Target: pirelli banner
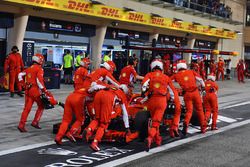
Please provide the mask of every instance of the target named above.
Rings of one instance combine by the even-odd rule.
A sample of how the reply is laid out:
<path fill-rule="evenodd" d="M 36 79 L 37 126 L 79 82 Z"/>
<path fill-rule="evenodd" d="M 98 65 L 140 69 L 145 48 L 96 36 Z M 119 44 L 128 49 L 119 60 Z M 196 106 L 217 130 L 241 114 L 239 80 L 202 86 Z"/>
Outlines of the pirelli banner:
<path fill-rule="evenodd" d="M 120 8 L 116 8 L 108 6 L 102 5 L 94 5 L 89 2 L 82 0 L 4 0 L 4 1 L 22 4 L 34 6 L 38 7 L 47 8 L 63 11 L 86 15 L 111 19 L 127 22 L 137 23 L 140 24 L 157 27 L 175 30 L 183 31 L 198 34 L 213 36 L 222 38 L 235 39 L 237 34 L 233 31 L 226 31 L 222 29 L 217 28 L 213 28 L 206 26 L 200 25 L 196 25 L 192 23 L 188 22 L 181 22 L 168 18 L 157 17 L 153 17 L 149 14 L 138 12 L 133 11 L 127 12 Z"/>

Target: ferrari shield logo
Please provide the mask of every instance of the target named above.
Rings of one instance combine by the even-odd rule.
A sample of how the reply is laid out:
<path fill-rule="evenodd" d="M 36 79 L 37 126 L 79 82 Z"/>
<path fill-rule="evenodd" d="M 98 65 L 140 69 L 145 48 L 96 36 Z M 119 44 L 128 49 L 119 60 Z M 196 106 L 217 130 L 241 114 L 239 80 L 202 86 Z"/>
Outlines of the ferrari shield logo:
<path fill-rule="evenodd" d="M 184 78 L 184 81 L 188 81 L 189 79 L 186 75 Z"/>
<path fill-rule="evenodd" d="M 122 77 L 126 77 L 126 73 L 124 73 L 123 72 Z"/>

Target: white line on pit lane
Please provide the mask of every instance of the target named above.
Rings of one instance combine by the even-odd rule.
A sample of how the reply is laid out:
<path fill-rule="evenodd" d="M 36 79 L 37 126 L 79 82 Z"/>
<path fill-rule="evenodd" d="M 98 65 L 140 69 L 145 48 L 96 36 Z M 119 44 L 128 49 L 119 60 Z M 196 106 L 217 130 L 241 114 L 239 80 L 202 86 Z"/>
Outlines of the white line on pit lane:
<path fill-rule="evenodd" d="M 23 151 L 32 149 L 41 147 L 50 145 L 55 144 L 54 141 L 49 141 L 47 142 L 35 144 L 24 146 L 19 147 L 12 149 L 1 151 L 0 152 L 0 156 L 9 154 Z M 221 108 L 219 109 L 225 109 L 234 107 L 242 105 L 250 104 L 250 101 L 248 101 L 246 102 L 241 103 L 234 105 L 232 105 Z M 63 140 L 63 142 L 66 141 L 68 140 Z"/>
<path fill-rule="evenodd" d="M 250 101 L 245 101 L 247 102 L 244 102 L 236 104 L 223 107 L 220 107 L 219 110 L 231 108 L 243 105 L 250 104 Z"/>
<path fill-rule="evenodd" d="M 196 135 L 191 137 L 179 140 L 178 140 L 174 142 L 157 147 L 152 149 L 148 152 L 140 152 L 123 158 L 117 159 L 113 161 L 96 166 L 99 167 L 107 167 L 116 166 L 130 162 L 137 159 L 152 155 L 156 153 L 162 152 L 175 147 L 197 140 L 208 137 L 209 136 L 217 134 L 239 127 L 250 123 L 250 119 L 244 121 L 231 124 L 227 126 L 223 127 L 216 131 L 208 131 L 207 133 L 203 134 Z"/>

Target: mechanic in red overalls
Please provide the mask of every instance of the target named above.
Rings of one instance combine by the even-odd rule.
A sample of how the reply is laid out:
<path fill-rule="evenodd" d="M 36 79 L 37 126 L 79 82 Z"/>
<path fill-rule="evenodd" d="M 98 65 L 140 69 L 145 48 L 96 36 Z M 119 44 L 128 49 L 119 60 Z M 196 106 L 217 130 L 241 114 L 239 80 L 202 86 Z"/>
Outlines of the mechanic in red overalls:
<path fill-rule="evenodd" d="M 209 66 L 210 72 L 211 73 L 215 74 L 216 72 L 216 64 L 214 58 L 212 58 Z"/>
<path fill-rule="evenodd" d="M 94 151 L 99 151 L 100 149 L 98 145 L 98 143 L 102 141 L 101 140 L 111 120 L 111 116 L 114 108 L 115 103 L 119 103 L 121 105 L 124 124 L 124 125 L 126 129 L 127 133 L 130 133 L 129 128 L 129 123 L 127 109 L 127 99 L 126 94 L 130 93 L 127 86 L 122 84 L 121 86 L 120 84 L 120 89 L 116 89 L 102 90 L 98 91 L 95 96 L 94 99 L 95 119 L 91 121 L 91 122 L 88 127 L 84 131 L 86 139 L 88 142 L 90 135 L 91 137 L 96 129 L 96 133 L 93 141 L 90 146 L 90 148 Z"/>
<path fill-rule="evenodd" d="M 204 106 L 206 111 L 205 114 L 205 119 L 208 121 L 212 112 L 212 121 L 211 130 L 216 130 L 218 129 L 216 125 L 217 120 L 218 116 L 218 99 L 217 94 L 218 90 L 218 86 L 215 81 L 216 78 L 215 77 L 213 74 L 209 74 L 211 75 L 208 75 L 207 80 L 205 83 L 205 88 L 206 94 L 203 98 Z"/>
<path fill-rule="evenodd" d="M 79 64 L 80 66 L 76 71 L 74 74 L 73 81 L 74 79 L 74 89 L 77 90 L 83 88 L 83 84 L 85 79 L 88 74 L 88 68 L 90 64 L 90 60 L 87 58 L 85 58 L 81 60 Z"/>
<path fill-rule="evenodd" d="M 236 71 L 237 69 L 238 82 L 241 83 L 239 82 L 245 83 L 244 78 L 245 65 L 242 59 L 241 58 L 237 64 Z"/>
<path fill-rule="evenodd" d="M 164 74 L 168 75 L 169 77 L 171 74 L 171 69 L 170 71 L 171 67 L 170 69 L 171 64 L 170 60 L 170 56 L 171 55 L 167 54 L 163 56 L 164 70 Z"/>
<path fill-rule="evenodd" d="M 18 74 L 22 71 L 24 70 L 24 66 L 23 62 L 22 57 L 18 51 L 19 51 L 17 46 L 13 46 L 11 50 L 13 52 L 9 54 L 5 61 L 4 66 L 4 73 L 9 73 L 9 85 L 10 97 L 14 97 L 14 95 L 15 89 L 14 91 L 15 83 L 16 83 L 18 89 L 18 93 L 17 94 L 22 97 L 23 97 L 22 92 L 21 94 L 22 88 L 18 81 Z"/>
<path fill-rule="evenodd" d="M 52 96 L 50 92 L 48 92 L 44 84 L 44 77 L 43 79 L 44 72 L 42 68 L 43 62 L 44 64 L 44 59 L 43 55 L 37 53 L 32 57 L 33 65 L 20 73 L 19 73 L 18 77 L 19 81 L 22 85 L 26 87 L 25 94 L 25 103 L 24 107 L 19 124 L 18 128 L 20 132 L 27 132 L 25 125 L 27 118 L 31 110 L 33 103 L 36 102 L 38 107 L 34 118 L 31 124 L 31 126 L 32 126 L 38 129 L 41 129 L 40 125 L 39 127 L 39 122 L 41 118 L 44 108 L 44 106 L 41 100 L 40 96 L 43 92 L 46 96 Z M 55 100 L 53 106 L 57 103 Z M 24 75 L 25 77 L 25 82 L 23 79 Z"/>
<path fill-rule="evenodd" d="M 87 75 L 85 80 L 83 84 L 83 87 L 87 89 L 90 88 L 92 82 L 103 81 L 108 82 L 115 86 L 117 88 L 119 88 L 120 84 L 113 76 L 112 74 L 116 67 L 115 63 L 112 61 L 107 61 L 100 65 L 102 66 L 91 73 L 92 74 Z"/>
<path fill-rule="evenodd" d="M 206 132 L 206 124 L 202 105 L 202 101 L 196 82 L 197 80 L 201 85 L 203 90 L 204 88 L 205 90 L 205 85 L 203 80 L 202 79 L 199 74 L 192 70 L 188 70 L 187 67 L 185 60 L 181 60 L 177 65 L 178 73 L 172 76 L 172 80 L 178 82 L 178 83 L 183 91 L 184 96 L 184 100 L 186 108 L 186 113 L 185 120 L 184 120 L 182 132 L 184 136 L 187 134 L 189 123 L 192 116 L 193 110 L 193 105 L 195 108 L 200 122 L 201 132 L 204 133 Z"/>
<path fill-rule="evenodd" d="M 219 79 L 221 76 L 223 82 L 224 80 L 224 61 L 220 56 L 219 61 L 217 64 L 217 69 L 216 80 L 220 80 Z"/>
<path fill-rule="evenodd" d="M 146 95 L 146 96 L 143 101 L 145 101 L 145 104 L 150 113 L 152 121 L 152 124 L 148 131 L 148 136 L 145 141 L 146 146 L 146 150 L 149 151 L 153 142 L 155 142 L 158 146 L 161 145 L 162 141 L 162 136 L 161 138 L 159 129 L 165 110 L 167 106 L 167 95 L 170 94 L 171 101 L 172 100 L 174 100 L 174 93 L 175 89 L 170 79 L 167 75 L 163 74 L 163 64 L 161 60 L 160 59 L 157 59 L 153 60 L 150 66 L 152 71 L 147 74 L 144 78 L 142 82 L 142 93 Z"/>
<path fill-rule="evenodd" d="M 135 79 L 142 80 L 143 80 L 143 77 L 138 75 L 135 69 L 136 66 L 138 62 L 138 59 L 130 58 L 128 62 L 128 66 L 124 67 L 121 71 L 119 79 L 120 84 L 124 84 L 128 86 L 129 88 L 133 88 L 135 86 L 133 86 L 135 81 L 137 80 Z"/>
<path fill-rule="evenodd" d="M 199 69 L 200 75 L 204 81 L 206 78 L 205 74 L 206 76 L 205 70 L 205 66 L 204 62 L 202 58 L 200 58 L 198 63 L 199 65 Z"/>

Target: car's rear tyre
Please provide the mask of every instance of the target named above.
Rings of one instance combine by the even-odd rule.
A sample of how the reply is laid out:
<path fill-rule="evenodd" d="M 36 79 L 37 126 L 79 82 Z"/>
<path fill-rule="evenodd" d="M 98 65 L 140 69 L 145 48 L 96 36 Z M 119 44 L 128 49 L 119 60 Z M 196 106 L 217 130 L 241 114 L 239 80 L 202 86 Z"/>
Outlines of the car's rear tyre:
<path fill-rule="evenodd" d="M 142 141 L 144 141 L 147 136 L 148 138 L 148 127 L 150 115 L 150 112 L 148 111 L 140 111 L 136 114 L 135 119 L 135 128 L 139 133 L 139 139 Z"/>

